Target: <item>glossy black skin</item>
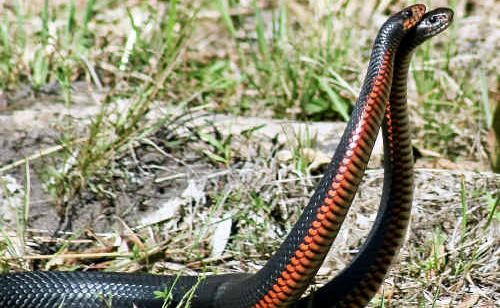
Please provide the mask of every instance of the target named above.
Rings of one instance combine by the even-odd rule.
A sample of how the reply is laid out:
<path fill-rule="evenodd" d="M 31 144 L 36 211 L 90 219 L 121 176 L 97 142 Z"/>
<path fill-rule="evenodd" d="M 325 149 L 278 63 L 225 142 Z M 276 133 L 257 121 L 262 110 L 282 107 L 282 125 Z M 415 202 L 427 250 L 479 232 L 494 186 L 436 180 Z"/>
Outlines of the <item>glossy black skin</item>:
<path fill-rule="evenodd" d="M 411 136 L 406 95 L 407 91 L 407 80 L 410 61 L 416 47 L 428 39 L 445 30 L 453 21 L 453 11 L 447 8 L 439 8 L 427 13 L 419 24 L 405 36 L 397 52 L 394 67 L 394 75 L 389 103 L 382 129 L 384 141 L 384 187 L 378 214 L 370 233 L 367 239 L 351 264 L 329 282 L 309 296 L 302 298 L 295 307 L 364 307 L 379 289 L 390 266 L 394 260 L 404 240 L 411 212 L 413 191 L 413 160 L 411 144 Z"/>
<path fill-rule="evenodd" d="M 405 34 L 401 27 L 404 15 L 396 14 L 385 23 L 375 41 L 367 75 L 358 102 L 332 161 L 303 214 L 278 251 L 269 261 L 263 269 L 254 275 L 244 274 L 209 276 L 199 282 L 200 277 L 174 276 L 160 276 L 145 274 L 131 274 L 83 272 L 37 272 L 3 275 L 0 279 L 0 307 L 56 307 L 63 302 L 65 307 L 105 307 L 105 302 L 99 294 L 103 294 L 106 299 L 110 299 L 113 307 L 131 307 L 133 303 L 138 307 L 162 307 L 163 300 L 153 298 L 150 294 L 156 290 L 168 290 L 175 284 L 172 289 L 173 300 L 168 307 L 174 307 L 182 301 L 184 295 L 198 283 L 192 305 L 194 307 L 248 307 L 254 304 L 268 291 L 304 236 L 328 187 L 343 155 L 342 150 L 346 146 L 348 133 L 359 120 L 368 96 L 373 87 L 373 79 L 376 75 L 383 57 L 388 51 L 395 52 Z"/>
<path fill-rule="evenodd" d="M 103 307 L 123 308 L 137 307 L 142 308 L 163 308 L 164 299 L 153 296 L 155 291 L 161 291 L 167 293 L 171 292 L 172 300 L 167 307 L 175 307 L 183 301 L 185 295 L 194 290 L 198 295 L 191 302 L 192 307 L 213 307 L 220 285 L 229 281 L 238 281 L 252 274 L 238 274 L 216 275 L 207 277 L 187 276 L 167 276 L 133 273 L 79 272 L 28 272 L 20 274 L 9 274 L 0 278 L 0 307 L 50 308 L 55 307 L 76 308 L 81 307 L 92 308 Z"/>

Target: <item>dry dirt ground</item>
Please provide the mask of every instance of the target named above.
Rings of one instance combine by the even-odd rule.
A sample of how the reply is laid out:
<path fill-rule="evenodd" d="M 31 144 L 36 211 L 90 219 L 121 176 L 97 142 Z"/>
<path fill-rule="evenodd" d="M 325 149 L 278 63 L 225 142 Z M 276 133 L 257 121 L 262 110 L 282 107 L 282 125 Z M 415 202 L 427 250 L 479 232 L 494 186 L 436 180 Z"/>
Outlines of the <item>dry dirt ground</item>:
<path fill-rule="evenodd" d="M 173 272 L 181 270 L 191 274 L 201 270 L 212 272 L 256 271 L 263 264 L 282 239 L 312 192 L 324 165 L 332 154 L 344 127 L 344 123 L 316 123 L 310 124 L 254 118 L 239 118 L 203 113 L 194 115 L 190 121 L 177 129 L 176 136 L 184 136 L 187 125 L 210 131 L 217 127 L 222 134 L 236 136 L 232 144 L 237 163 L 229 167 L 210 164 L 200 155 L 196 144 L 168 153 L 157 146 L 165 135 L 159 130 L 144 139 L 113 163 L 113 170 L 122 170 L 123 174 L 116 174 L 114 183 L 100 183 L 82 193 L 69 210 L 60 210 L 39 181 L 45 167 L 55 162 L 51 158 L 58 150 L 61 120 L 71 118 L 76 130 L 99 110 L 83 91 L 75 96 L 75 104 L 69 107 L 54 102 L 54 96 L 28 98 L 14 110 L 3 110 L 0 114 L 0 198 L 3 233 L 11 240 L 14 251 L 4 250 L 2 260 L 14 269 L 30 269 L 42 267 L 46 269 L 78 267 L 88 269 L 108 268 L 130 271 L 145 268 L 142 258 L 127 260 L 132 253 L 131 241 L 149 252 L 146 267 L 155 272 Z M 433 164 L 422 159 L 417 161 L 415 198 L 410 233 L 397 262 L 388 276 L 380 295 L 393 307 L 427 306 L 434 302 L 437 307 L 494 307 L 499 305 L 498 282 L 499 230 L 498 213 L 491 213 L 491 199 L 500 191 L 500 176 L 487 171 L 479 172 L 449 163 L 453 170 L 427 168 Z M 324 266 L 318 274 L 317 282 L 322 283 L 347 264 L 368 232 L 376 214 L 383 178 L 380 162 L 380 148 L 375 150 L 374 157 L 348 217 Z M 312 162 L 309 177 L 291 172 L 292 146 L 297 136 L 306 133 L 316 141 L 314 147 L 304 149 Z M 24 241 L 20 239 L 20 214 L 25 196 L 25 165 L 22 159 L 31 155 L 29 212 Z M 263 207 L 255 207 L 256 199 L 237 198 L 250 190 L 260 195 Z M 263 124 L 250 138 L 242 138 L 242 131 Z M 69 257 L 56 257 L 52 255 L 56 249 Z M 102 191 L 109 192 L 108 197 L 102 197 Z M 253 201 L 252 208 L 244 203 Z M 22 262 L 13 257 L 24 257 Z M 87 257 L 76 256 L 78 252 Z"/>

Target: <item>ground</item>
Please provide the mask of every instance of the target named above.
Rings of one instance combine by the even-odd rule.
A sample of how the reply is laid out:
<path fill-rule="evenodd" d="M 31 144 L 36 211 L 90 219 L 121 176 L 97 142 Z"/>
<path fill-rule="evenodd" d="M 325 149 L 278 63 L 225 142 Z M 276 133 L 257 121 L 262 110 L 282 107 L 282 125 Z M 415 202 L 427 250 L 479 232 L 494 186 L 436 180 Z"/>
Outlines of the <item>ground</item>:
<path fill-rule="evenodd" d="M 55 2 L 44 8 L 43 1 L 37 6 L 21 2 L 4 8 L 7 13 L 1 29 L 3 37 L 1 53 L 9 58 L 0 66 L 2 85 L 0 101 L 0 197 L 3 239 L 0 249 L 2 271 L 62 269 L 201 273 L 253 272 L 263 265 L 297 219 L 333 153 L 362 79 L 373 35 L 388 14 L 404 6 L 349 1 L 308 3 L 291 1 L 286 5 L 264 1 L 251 4 L 216 1 L 217 5 L 151 3 L 75 2 L 71 5 Z M 500 176 L 489 171 L 486 143 L 490 101 L 498 97 L 495 46 L 499 31 L 494 27 L 495 3 L 466 1 L 436 3 L 428 6 L 451 5 L 457 14 L 453 28 L 417 53 L 409 84 L 409 100 L 414 131 L 414 150 L 420 155 L 416 163 L 416 188 L 409 236 L 382 288 L 370 305 L 374 307 L 494 307 L 500 304 L 498 289 L 499 214 L 497 210 Z M 316 281 L 319 286 L 344 267 L 356 253 L 376 216 L 383 177 L 380 145 L 376 149 L 351 211 Z M 18 21 L 12 28 L 6 20 Z"/>

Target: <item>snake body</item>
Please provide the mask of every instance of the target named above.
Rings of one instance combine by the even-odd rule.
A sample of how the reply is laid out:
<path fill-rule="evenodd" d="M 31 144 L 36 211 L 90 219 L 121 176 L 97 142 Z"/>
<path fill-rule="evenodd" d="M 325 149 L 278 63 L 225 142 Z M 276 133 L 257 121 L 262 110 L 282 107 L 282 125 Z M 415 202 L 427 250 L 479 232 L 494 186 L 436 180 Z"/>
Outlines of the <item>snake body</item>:
<path fill-rule="evenodd" d="M 400 182 L 401 177 L 411 173 L 411 154 L 407 124 L 406 98 L 401 96 L 406 90 L 406 78 L 396 78 L 397 83 L 393 82 L 393 69 L 396 57 L 397 74 L 407 73 L 412 47 L 401 56 L 396 56 L 404 49 L 398 49 L 402 40 L 416 35 L 408 35 L 424 17 L 425 5 L 413 5 L 390 17 L 381 28 L 374 43 L 366 77 L 350 120 L 329 166 L 300 218 L 278 250 L 260 271 L 254 274 L 231 274 L 207 276 L 202 279 L 192 276 L 164 276 L 145 274 L 82 272 L 37 272 L 17 273 L 0 276 L 0 307 L 46 308 L 51 307 L 105 307 L 109 303 L 114 307 L 162 307 L 163 299 L 154 299 L 153 291 L 170 291 L 171 297 L 170 308 L 186 301 L 186 294 L 193 293 L 191 307 L 276 307 L 294 305 L 311 282 L 330 248 L 345 217 L 363 175 L 379 129 L 384 120 L 385 153 L 390 159 L 385 162 L 386 177 L 381 209 L 369 239 L 352 265 L 331 282 L 313 294 L 299 301 L 298 305 L 306 307 L 332 307 L 343 305 L 361 306 L 373 296 L 398 250 L 405 232 L 411 204 L 412 177 Z M 345 296 L 337 294 L 334 289 L 340 286 L 346 290 Z M 398 173 L 399 167 L 407 167 L 406 172 Z M 391 92 L 391 83 L 397 84 Z M 370 263 L 375 256 L 375 265 Z"/>

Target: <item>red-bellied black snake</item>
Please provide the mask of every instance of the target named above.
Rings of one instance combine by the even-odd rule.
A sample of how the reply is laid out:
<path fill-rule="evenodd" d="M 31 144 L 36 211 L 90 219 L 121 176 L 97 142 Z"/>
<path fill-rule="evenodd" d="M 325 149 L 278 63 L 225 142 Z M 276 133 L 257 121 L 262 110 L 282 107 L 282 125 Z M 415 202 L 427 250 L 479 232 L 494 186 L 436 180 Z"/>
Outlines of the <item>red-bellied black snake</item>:
<path fill-rule="evenodd" d="M 162 307 L 163 300 L 153 298 L 154 291 L 170 290 L 172 298 L 170 305 L 174 308 L 192 288 L 196 287 L 191 307 L 279 307 L 283 306 L 314 307 L 361 307 L 369 301 L 379 287 L 404 238 L 410 213 L 413 187 L 413 168 L 406 101 L 406 81 L 409 63 L 413 49 L 426 39 L 444 30 L 452 22 L 452 12 L 448 9 L 438 9 L 425 14 L 425 5 L 413 5 L 390 17 L 381 28 L 374 43 L 366 77 L 350 120 L 330 164 L 298 221 L 278 250 L 260 271 L 254 274 L 232 274 L 208 276 L 201 280 L 194 276 L 164 276 L 145 274 L 105 273 L 93 272 L 33 272 L 9 274 L 0 276 L 0 307 L 104 307 L 110 302 L 113 307 Z M 383 122 L 385 158 L 384 169 L 385 175 L 383 196 L 378 216 L 368 239 L 351 265 L 319 290 L 299 300 L 319 269 L 341 226 L 366 168 L 377 134 Z"/>

